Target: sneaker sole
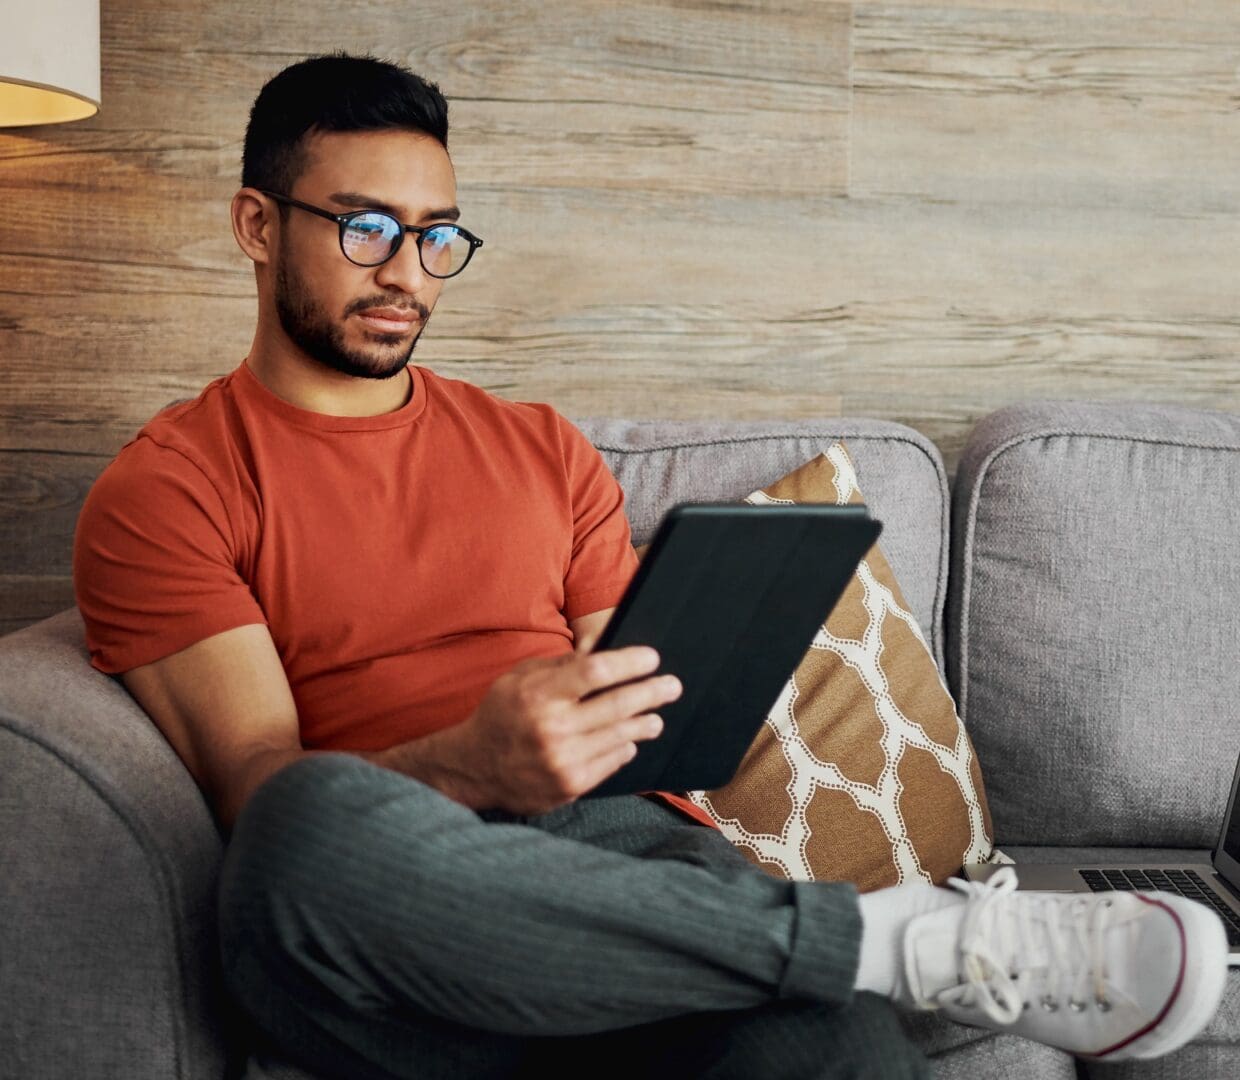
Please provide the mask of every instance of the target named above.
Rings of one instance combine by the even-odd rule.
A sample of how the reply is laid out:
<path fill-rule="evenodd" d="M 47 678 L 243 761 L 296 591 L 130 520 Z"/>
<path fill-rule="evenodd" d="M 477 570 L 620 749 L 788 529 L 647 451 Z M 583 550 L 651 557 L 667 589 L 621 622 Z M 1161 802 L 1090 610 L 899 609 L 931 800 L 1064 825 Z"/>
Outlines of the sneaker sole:
<path fill-rule="evenodd" d="M 1186 1044 L 1208 1023 L 1219 1005 L 1226 985 L 1228 944 L 1221 920 L 1205 905 L 1171 894 L 1157 894 L 1158 898 L 1139 893 L 1134 896 L 1145 903 L 1163 908 L 1174 920 L 1179 930 L 1183 948 L 1180 970 L 1171 994 L 1160 1013 L 1143 1028 L 1119 1042 L 1096 1053 L 1077 1055 L 1092 1060 L 1109 1061 L 1160 1057 Z"/>

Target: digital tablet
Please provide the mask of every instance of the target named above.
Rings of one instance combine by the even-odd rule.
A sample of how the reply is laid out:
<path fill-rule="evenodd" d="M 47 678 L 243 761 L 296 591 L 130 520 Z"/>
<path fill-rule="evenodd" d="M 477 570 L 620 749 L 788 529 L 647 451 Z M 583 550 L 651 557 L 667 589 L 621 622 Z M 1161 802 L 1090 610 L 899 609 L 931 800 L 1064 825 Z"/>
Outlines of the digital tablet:
<path fill-rule="evenodd" d="M 591 651 L 641 644 L 655 647 L 661 658 L 656 674 L 676 674 L 683 686 L 681 697 L 655 709 L 665 723 L 659 737 L 639 742 L 636 756 L 583 797 L 607 796 L 655 790 L 676 792 L 720 787 L 732 778 L 767 715 L 850 581 L 857 565 L 879 536 L 883 523 L 869 517 L 866 505 L 706 503 L 678 503 L 663 517 L 635 576 Z"/>

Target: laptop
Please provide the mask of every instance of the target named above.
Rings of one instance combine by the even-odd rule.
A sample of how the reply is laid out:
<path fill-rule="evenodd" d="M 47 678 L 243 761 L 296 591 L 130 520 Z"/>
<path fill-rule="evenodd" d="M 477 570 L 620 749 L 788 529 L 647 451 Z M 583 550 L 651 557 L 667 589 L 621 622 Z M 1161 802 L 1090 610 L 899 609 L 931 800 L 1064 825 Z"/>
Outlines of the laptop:
<path fill-rule="evenodd" d="M 1238 760 L 1218 840 L 1210 863 L 1175 863 L 1135 862 L 1123 865 L 1037 864 L 1015 864 L 1019 889 L 1064 892 L 1081 892 L 1114 890 L 1175 892 L 1211 906 L 1221 917 L 1227 932 L 1230 966 L 1240 966 L 1240 797 L 1240 764 Z M 963 868 L 965 879 L 982 882 L 1000 868 L 1000 864 L 968 864 Z"/>

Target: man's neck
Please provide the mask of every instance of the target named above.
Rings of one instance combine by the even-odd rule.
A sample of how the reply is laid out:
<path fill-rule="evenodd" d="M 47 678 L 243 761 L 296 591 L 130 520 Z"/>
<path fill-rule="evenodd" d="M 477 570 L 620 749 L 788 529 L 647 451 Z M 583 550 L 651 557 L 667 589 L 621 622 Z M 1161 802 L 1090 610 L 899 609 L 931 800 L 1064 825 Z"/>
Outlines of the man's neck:
<path fill-rule="evenodd" d="M 263 362 L 252 352 L 244 361 L 252 374 L 273 394 L 298 408 L 331 416 L 360 417 L 381 415 L 399 410 L 409 403 L 415 390 L 412 374 L 407 365 L 387 379 L 362 379 L 319 367 L 310 372 L 303 364 Z"/>

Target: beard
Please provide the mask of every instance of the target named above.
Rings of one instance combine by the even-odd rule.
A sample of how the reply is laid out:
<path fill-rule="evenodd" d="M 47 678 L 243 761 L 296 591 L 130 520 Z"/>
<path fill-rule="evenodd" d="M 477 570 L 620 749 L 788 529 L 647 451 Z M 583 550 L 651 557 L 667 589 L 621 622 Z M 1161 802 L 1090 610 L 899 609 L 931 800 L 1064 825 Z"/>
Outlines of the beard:
<path fill-rule="evenodd" d="M 413 350 L 427 323 L 429 313 L 424 306 L 415 302 L 413 306 L 422 321 L 410 340 L 404 334 L 367 330 L 375 336 L 375 344 L 363 351 L 346 346 L 343 328 L 333 321 L 314 299 L 296 271 L 290 270 L 282 245 L 277 258 L 274 301 L 280 323 L 287 337 L 307 355 L 325 367 L 359 378 L 386 379 L 393 377 L 408 365 Z M 381 298 L 375 306 L 381 306 L 387 301 Z M 407 347 L 401 347 L 408 340 Z"/>

